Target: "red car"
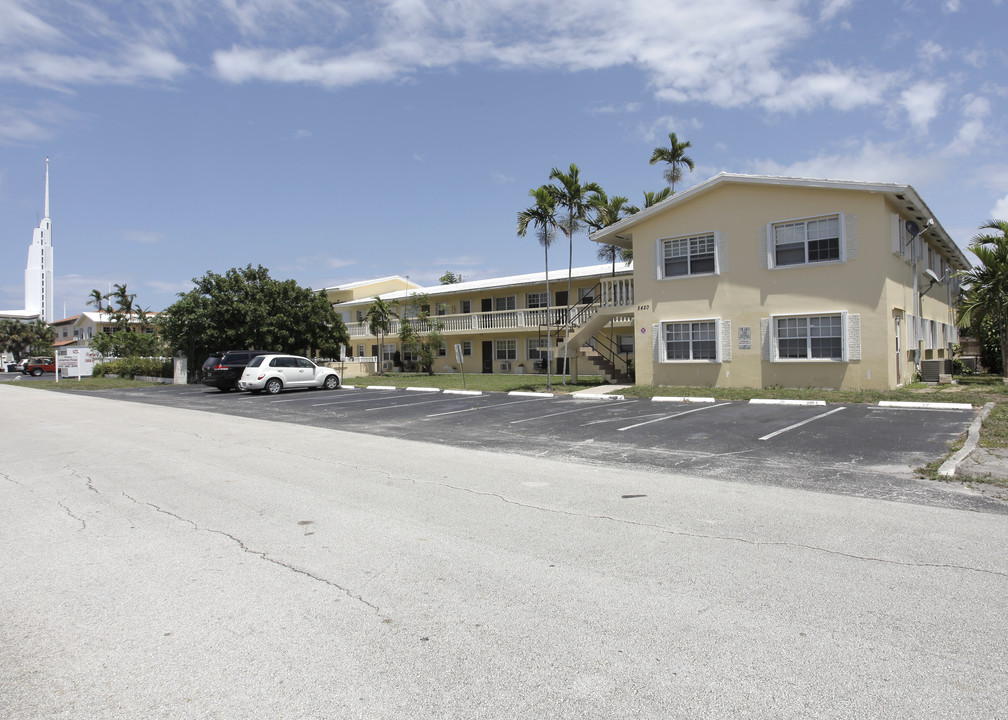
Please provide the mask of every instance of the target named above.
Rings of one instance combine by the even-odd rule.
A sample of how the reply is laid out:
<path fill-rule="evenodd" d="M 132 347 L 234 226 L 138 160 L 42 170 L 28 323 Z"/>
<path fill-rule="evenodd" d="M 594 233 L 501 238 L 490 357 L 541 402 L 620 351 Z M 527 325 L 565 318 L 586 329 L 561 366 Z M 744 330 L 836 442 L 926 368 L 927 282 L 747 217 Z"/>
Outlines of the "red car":
<path fill-rule="evenodd" d="M 40 376 L 46 372 L 50 372 L 55 373 L 56 369 L 55 358 L 33 357 L 27 360 L 23 367 L 22 372 L 34 376 Z"/>

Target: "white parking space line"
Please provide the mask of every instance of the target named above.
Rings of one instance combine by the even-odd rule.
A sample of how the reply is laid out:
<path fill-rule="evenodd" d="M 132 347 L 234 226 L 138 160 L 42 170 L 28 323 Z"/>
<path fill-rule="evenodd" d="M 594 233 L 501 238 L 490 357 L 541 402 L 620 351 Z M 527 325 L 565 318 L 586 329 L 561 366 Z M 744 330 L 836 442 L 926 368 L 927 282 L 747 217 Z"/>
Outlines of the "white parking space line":
<path fill-rule="evenodd" d="M 805 425 L 814 421 L 828 416 L 845 409 L 846 407 L 842 406 L 829 411 L 828 411 L 768 434 L 759 438 L 761 441 L 770 439 L 778 435 Z"/>
<path fill-rule="evenodd" d="M 398 409 L 402 410 L 411 408 L 415 406 L 436 403 L 457 402 L 457 398 L 439 398 L 437 399 L 391 404 L 378 407 L 367 408 L 362 411 L 366 412 L 379 411 L 393 409 Z"/>
<path fill-rule="evenodd" d="M 476 410 L 488 408 L 496 408 L 508 405 L 528 403 L 531 402 L 539 402 L 539 399 L 527 399 L 491 405 L 482 405 L 465 409 L 427 415 L 425 417 L 429 418 L 460 413 L 469 412 Z"/>
<path fill-rule="evenodd" d="M 583 407 L 580 407 L 575 409 L 562 411 L 543 415 L 538 415 L 514 421 L 510 421 L 509 424 L 516 424 L 570 414 L 575 413 L 585 414 L 589 410 Z M 627 401 L 615 403 L 613 404 L 627 404 Z M 613 407 L 610 405 L 606 407 Z M 603 410 L 605 408 L 599 408 Z"/>
<path fill-rule="evenodd" d="M 731 405 L 733 403 L 727 402 L 713 405 L 709 405 L 669 415 L 664 415 L 655 419 L 616 429 L 619 431 L 624 431 L 637 428 L 646 425 L 670 419 L 697 412 L 700 412 L 723 406 Z"/>

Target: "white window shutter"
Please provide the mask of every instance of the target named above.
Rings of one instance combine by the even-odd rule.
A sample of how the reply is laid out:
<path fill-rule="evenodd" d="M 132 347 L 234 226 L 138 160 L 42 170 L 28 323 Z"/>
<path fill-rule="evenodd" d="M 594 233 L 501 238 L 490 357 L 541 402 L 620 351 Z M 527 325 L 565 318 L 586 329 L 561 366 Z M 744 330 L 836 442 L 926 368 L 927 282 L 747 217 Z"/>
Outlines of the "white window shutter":
<path fill-rule="evenodd" d="M 718 231 L 714 231 L 717 265 L 714 272 L 721 274 L 727 272 L 729 268 L 728 250 L 725 237 Z"/>
<path fill-rule="evenodd" d="M 847 357 L 848 361 L 858 361 L 862 360 L 861 349 L 860 322 L 860 314 L 847 314 Z"/>
<path fill-rule="evenodd" d="M 846 248 L 846 260 L 850 260 L 857 259 L 858 248 L 857 225 L 857 215 L 841 213 L 841 220 L 844 225 Z"/>
<path fill-rule="evenodd" d="M 717 321 L 720 335 L 719 352 L 718 360 L 721 362 L 730 362 L 732 358 L 732 337 L 731 324 L 730 320 L 719 320 Z"/>
<path fill-rule="evenodd" d="M 655 362 L 662 362 L 662 355 L 660 351 L 661 346 L 660 343 L 660 326 L 657 324 L 652 324 L 652 342 L 653 358 Z"/>
<path fill-rule="evenodd" d="M 760 325 L 761 359 L 765 362 L 773 362 L 771 323 L 771 318 L 760 318 Z"/>
<path fill-rule="evenodd" d="M 768 239 L 769 231 L 768 226 L 762 226 L 759 231 L 759 267 L 763 269 L 769 269 L 769 260 Z"/>
<path fill-rule="evenodd" d="M 900 232 L 901 223 L 899 214 L 893 213 L 891 216 L 891 232 L 892 252 L 896 255 L 902 255 L 902 240 Z"/>
<path fill-rule="evenodd" d="M 656 279 L 661 280 L 663 277 L 663 241 L 659 239 L 656 243 Z"/>

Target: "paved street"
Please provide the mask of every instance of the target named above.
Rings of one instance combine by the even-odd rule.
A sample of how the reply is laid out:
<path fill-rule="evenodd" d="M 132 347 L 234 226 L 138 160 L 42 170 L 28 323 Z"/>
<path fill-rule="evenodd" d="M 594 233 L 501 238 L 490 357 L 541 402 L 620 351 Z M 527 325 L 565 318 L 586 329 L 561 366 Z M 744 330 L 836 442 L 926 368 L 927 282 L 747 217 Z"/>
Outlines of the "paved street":
<path fill-rule="evenodd" d="M 48 393 L 4 383 L 0 403 L 11 422 L 0 440 L 0 714 L 5 718 L 715 718 L 996 718 L 1008 703 L 1008 515 L 950 484 L 936 489 L 911 478 L 905 464 L 935 440 L 928 423 L 864 410 L 850 425 L 890 429 L 892 472 L 870 468 L 858 488 L 890 483 L 882 497 L 825 487 L 824 469 L 837 465 L 828 427 L 856 409 L 806 408 L 804 429 L 820 426 L 819 455 L 793 450 L 816 437 L 758 439 L 801 421 L 782 410 L 747 417 L 737 405 L 693 413 L 720 419 L 702 432 L 739 435 L 737 450 L 776 440 L 774 483 L 760 480 L 765 455 L 747 454 L 751 476 L 717 477 L 714 461 L 665 466 L 567 454 L 584 436 L 574 432 L 558 450 L 543 454 L 524 418 L 574 408 L 560 403 L 525 414 L 505 414 L 530 405 L 498 407 L 500 434 L 477 447 L 393 438 L 390 427 L 421 429 L 401 415 L 383 431 L 344 432 L 329 421 L 349 408 L 314 407 L 325 422 L 301 424 L 289 416 L 299 403 L 372 402 L 366 391 L 288 393 L 272 398 L 194 394 L 195 401 L 251 409 L 225 412 L 183 406 L 169 390 L 123 401 L 115 396 Z M 626 446 L 694 453 L 703 439 L 680 431 L 685 450 L 650 431 L 677 418 L 619 431 L 648 419 L 636 411 L 631 424 L 606 424 L 607 431 L 637 438 Z M 482 410 L 425 420 L 457 419 L 460 434 Z M 586 410 L 608 421 L 608 400 Z M 427 425 L 430 440 L 447 426 Z M 749 438 L 750 419 L 764 430 Z"/>

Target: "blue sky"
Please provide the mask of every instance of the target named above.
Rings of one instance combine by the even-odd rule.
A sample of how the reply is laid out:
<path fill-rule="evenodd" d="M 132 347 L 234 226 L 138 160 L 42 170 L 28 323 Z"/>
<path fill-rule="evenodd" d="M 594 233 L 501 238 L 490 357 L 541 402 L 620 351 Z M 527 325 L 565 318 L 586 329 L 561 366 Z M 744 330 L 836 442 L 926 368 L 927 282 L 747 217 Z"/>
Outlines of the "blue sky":
<path fill-rule="evenodd" d="M 0 0 L 0 309 L 21 308 L 28 246 L 43 209 L 45 157 L 50 165 L 57 315 L 80 313 L 91 289 L 125 282 L 142 306 L 162 310 L 206 272 L 262 263 L 275 276 L 317 288 L 394 273 L 431 285 L 448 268 L 471 280 L 540 270 L 543 254 L 534 237 L 516 238 L 516 213 L 529 205 L 528 190 L 546 182 L 551 168 L 578 164 L 584 177 L 639 204 L 644 191 L 663 187 L 662 167 L 647 164 L 654 146 L 667 144 L 669 130 L 690 141 L 696 168 L 682 188 L 725 172 L 909 183 L 915 187 L 953 237 L 964 247 L 986 218 L 1008 218 L 1008 55 L 1003 42 L 1008 0 L 198 0 Z M 596 247 L 583 236 L 575 237 L 575 265 L 594 264 Z M 557 251 L 552 267 L 566 266 L 566 253 Z"/>

